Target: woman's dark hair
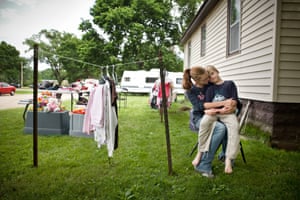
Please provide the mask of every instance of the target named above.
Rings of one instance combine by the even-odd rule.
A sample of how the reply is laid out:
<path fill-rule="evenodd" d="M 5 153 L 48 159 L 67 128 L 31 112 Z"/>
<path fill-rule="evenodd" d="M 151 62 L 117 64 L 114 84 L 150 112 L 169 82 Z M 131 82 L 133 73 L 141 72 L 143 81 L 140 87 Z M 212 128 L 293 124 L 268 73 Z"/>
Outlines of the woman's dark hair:
<path fill-rule="evenodd" d="M 191 90 L 192 84 L 190 73 L 190 68 L 188 68 L 184 70 L 183 75 L 182 85 L 183 89 L 189 90 L 190 88 Z"/>
<path fill-rule="evenodd" d="M 188 68 L 184 70 L 183 75 L 182 85 L 183 89 L 189 90 L 191 89 L 193 84 L 192 79 L 195 80 L 199 78 L 199 76 L 200 76 L 206 73 L 206 69 L 201 66 L 193 66 L 195 67 Z"/>

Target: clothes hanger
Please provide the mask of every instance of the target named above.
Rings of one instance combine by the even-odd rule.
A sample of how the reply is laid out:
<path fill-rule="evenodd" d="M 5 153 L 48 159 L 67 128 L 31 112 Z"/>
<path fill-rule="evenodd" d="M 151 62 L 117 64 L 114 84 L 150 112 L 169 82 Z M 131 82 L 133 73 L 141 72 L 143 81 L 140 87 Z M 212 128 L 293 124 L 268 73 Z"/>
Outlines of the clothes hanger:
<path fill-rule="evenodd" d="M 112 77 L 116 85 L 117 83 L 118 85 L 117 74 L 115 72 L 115 65 L 112 65 Z"/>
<path fill-rule="evenodd" d="M 104 71 L 104 67 L 101 67 L 101 72 L 99 82 L 99 84 L 105 84 L 105 80 Z"/>
<path fill-rule="evenodd" d="M 109 73 L 109 69 L 108 71 L 109 66 L 106 66 L 106 74 L 107 78 L 110 78 L 111 77 Z"/>

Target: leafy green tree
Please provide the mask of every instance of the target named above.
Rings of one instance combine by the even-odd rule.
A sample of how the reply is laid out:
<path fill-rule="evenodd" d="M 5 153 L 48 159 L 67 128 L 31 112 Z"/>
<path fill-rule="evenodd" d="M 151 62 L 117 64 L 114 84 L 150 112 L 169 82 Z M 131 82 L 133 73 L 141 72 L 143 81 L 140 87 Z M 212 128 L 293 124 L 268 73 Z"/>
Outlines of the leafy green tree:
<path fill-rule="evenodd" d="M 52 80 L 56 79 L 52 71 L 53 70 L 49 68 L 41 71 L 39 71 L 38 77 L 39 75 L 39 80 Z"/>
<path fill-rule="evenodd" d="M 176 8 L 179 13 L 178 16 L 175 16 L 176 20 L 178 23 L 180 27 L 181 33 L 182 33 L 186 30 L 187 26 L 191 23 L 195 16 L 203 0 L 174 0 L 173 3 L 174 7 Z"/>
<path fill-rule="evenodd" d="M 22 65 L 26 65 L 27 62 L 25 58 L 20 57 L 20 52 L 13 46 L 9 44 L 4 41 L 3 40 L 0 44 L 0 80 L 3 81 L 10 83 L 20 83 L 21 69 Z"/>
<path fill-rule="evenodd" d="M 79 53 L 81 60 L 85 62 L 85 66 L 82 70 L 83 76 L 89 78 L 99 78 L 99 75 L 103 67 L 111 64 L 117 62 L 114 60 L 118 59 L 114 56 L 115 54 L 115 49 L 110 47 L 111 43 L 104 38 L 99 34 L 95 28 L 93 28 L 93 24 L 88 20 L 83 20 L 78 29 L 86 33 L 82 36 L 81 43 L 79 46 Z"/>
<path fill-rule="evenodd" d="M 59 48 L 57 48 L 57 55 L 61 55 L 59 59 L 67 76 L 65 77 L 71 82 L 75 81 L 77 79 L 86 78 L 84 77 L 90 76 L 93 72 L 89 70 L 88 66 L 86 66 L 80 54 L 82 53 L 81 46 L 83 45 L 81 39 L 76 38 L 72 35 L 66 35 L 62 41 L 61 40 Z"/>
<path fill-rule="evenodd" d="M 25 66 L 24 65 L 23 72 L 23 86 L 28 86 L 33 85 L 33 68 L 32 70 L 31 66 L 27 66 L 29 65 Z"/>
<path fill-rule="evenodd" d="M 164 62 L 168 70 L 173 71 L 182 71 L 182 61 L 176 57 L 172 51 L 173 45 L 177 45 L 180 37 L 180 33 L 178 27 L 171 14 L 172 4 L 170 1 L 159 0 L 129 0 L 125 1 L 115 0 L 110 1 L 102 0 L 97 0 L 94 6 L 91 10 L 91 15 L 94 17 L 93 22 L 97 26 L 103 31 L 109 42 L 105 45 L 110 51 L 111 57 L 114 57 L 116 62 L 127 63 L 131 63 L 135 61 L 142 61 L 125 67 L 127 69 L 138 69 L 143 68 L 147 70 L 159 67 L 159 63 L 157 60 L 153 62 L 147 62 L 147 60 L 158 57 L 160 52 L 163 54 Z"/>
<path fill-rule="evenodd" d="M 78 79 L 91 78 L 98 78 L 99 76 L 100 66 L 108 63 L 108 57 L 109 53 L 103 53 L 105 40 L 100 37 L 95 30 L 89 28 L 90 24 L 86 21 L 81 24 L 81 29 L 87 31 L 81 40 L 74 35 L 64 32 L 62 33 L 56 30 L 41 30 L 38 34 L 34 35 L 29 39 L 26 39 L 25 44 L 29 45 L 29 50 L 33 49 L 34 44 L 39 44 L 39 58 L 41 62 L 44 62 L 50 65 L 52 73 L 56 80 L 60 83 L 66 78 L 70 83 Z"/>
<path fill-rule="evenodd" d="M 28 51 L 33 49 L 34 44 L 39 44 L 39 61 L 49 64 L 50 67 L 55 78 L 59 83 L 59 84 L 71 74 L 72 77 L 72 70 L 76 71 L 81 68 L 78 64 L 74 62 L 75 58 L 78 58 L 77 46 L 80 42 L 80 39 L 76 38 L 76 36 L 70 33 L 56 31 L 58 30 L 42 30 L 37 34 L 34 35 L 30 38 L 25 40 L 25 44 L 29 46 Z M 68 73 L 67 68 L 70 72 Z"/>

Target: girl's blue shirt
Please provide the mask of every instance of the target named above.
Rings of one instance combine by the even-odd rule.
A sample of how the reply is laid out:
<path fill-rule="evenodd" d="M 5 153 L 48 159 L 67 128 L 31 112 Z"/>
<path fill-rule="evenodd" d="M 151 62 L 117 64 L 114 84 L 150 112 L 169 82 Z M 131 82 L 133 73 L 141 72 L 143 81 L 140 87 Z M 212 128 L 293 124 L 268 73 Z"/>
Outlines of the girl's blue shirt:
<path fill-rule="evenodd" d="M 196 87 L 194 84 L 191 89 L 186 91 L 186 94 L 192 105 L 193 113 L 193 121 L 194 123 L 198 121 L 204 114 L 204 105 L 205 95 L 208 88 L 211 84 L 207 85 L 206 85 L 202 88 Z"/>

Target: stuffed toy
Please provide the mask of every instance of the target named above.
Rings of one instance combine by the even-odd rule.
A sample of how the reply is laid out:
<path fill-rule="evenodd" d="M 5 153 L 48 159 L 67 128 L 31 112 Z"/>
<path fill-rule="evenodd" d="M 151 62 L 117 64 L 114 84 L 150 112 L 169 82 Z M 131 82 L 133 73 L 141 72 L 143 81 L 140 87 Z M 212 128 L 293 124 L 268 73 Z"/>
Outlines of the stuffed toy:
<path fill-rule="evenodd" d="M 46 112 L 59 112 L 61 110 L 60 107 L 58 100 L 55 98 L 49 98 L 48 104 L 47 104 L 46 108 Z"/>

